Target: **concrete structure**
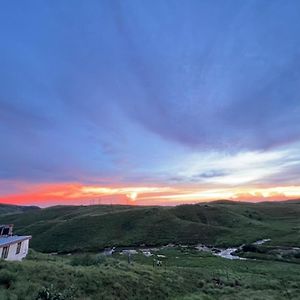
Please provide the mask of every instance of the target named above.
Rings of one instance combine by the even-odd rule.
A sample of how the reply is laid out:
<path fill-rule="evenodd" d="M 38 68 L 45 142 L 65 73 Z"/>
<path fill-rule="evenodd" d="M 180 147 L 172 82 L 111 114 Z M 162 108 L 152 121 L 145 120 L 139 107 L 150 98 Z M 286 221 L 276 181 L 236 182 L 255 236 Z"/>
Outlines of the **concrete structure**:
<path fill-rule="evenodd" d="M 29 241 L 31 238 L 31 236 L 22 236 L 12 235 L 12 231 L 13 225 L 0 225 L 0 255 L 1 259 L 8 260 L 12 260 L 21 261 L 28 253 L 29 245 Z"/>

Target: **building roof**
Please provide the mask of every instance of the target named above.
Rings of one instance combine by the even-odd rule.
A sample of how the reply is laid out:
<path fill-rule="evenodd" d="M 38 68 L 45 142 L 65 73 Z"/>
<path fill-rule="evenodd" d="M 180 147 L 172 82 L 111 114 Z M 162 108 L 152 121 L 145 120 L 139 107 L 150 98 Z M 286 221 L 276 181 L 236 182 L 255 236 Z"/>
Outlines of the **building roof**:
<path fill-rule="evenodd" d="M 31 236 L 21 236 L 13 235 L 15 236 L 0 237 L 0 247 L 2 247 L 12 244 L 16 243 L 29 239 L 31 239 Z"/>

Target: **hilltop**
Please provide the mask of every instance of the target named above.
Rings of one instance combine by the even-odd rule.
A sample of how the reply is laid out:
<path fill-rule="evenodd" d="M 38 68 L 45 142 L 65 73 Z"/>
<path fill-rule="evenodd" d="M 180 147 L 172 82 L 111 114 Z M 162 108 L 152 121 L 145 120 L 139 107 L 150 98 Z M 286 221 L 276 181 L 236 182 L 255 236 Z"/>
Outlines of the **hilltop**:
<path fill-rule="evenodd" d="M 272 238 L 272 245 L 291 246 L 300 246 L 300 226 L 299 222 L 300 212 L 300 201 L 253 203 L 242 203 L 222 200 L 221 201 L 191 205 L 182 205 L 174 207 L 157 207 L 110 205 L 80 206 L 57 206 L 41 209 L 35 209 L 23 210 L 21 214 L 19 210 L 14 213 L 0 215 L 0 223 L 14 223 L 16 234 L 29 234 L 33 236 L 30 246 L 39 251 L 51 252 L 97 251 L 109 246 L 137 246 L 142 245 L 153 246 L 171 243 L 182 244 L 193 244 L 200 243 L 217 246 L 231 246 L 249 243 L 262 238 Z"/>
<path fill-rule="evenodd" d="M 0 204 L 0 215 L 9 214 L 13 214 L 26 212 L 39 210 L 41 209 L 37 206 L 22 206 L 6 204 Z"/>

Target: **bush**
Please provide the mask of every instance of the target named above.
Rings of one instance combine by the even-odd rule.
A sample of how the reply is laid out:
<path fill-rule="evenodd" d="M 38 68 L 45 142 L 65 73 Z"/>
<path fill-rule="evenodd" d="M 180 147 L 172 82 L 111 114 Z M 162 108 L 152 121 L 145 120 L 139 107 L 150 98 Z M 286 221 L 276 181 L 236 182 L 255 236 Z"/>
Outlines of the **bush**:
<path fill-rule="evenodd" d="M 71 263 L 72 266 L 89 266 L 98 265 L 103 263 L 106 261 L 106 257 L 105 257 L 102 255 L 97 256 L 93 255 L 86 254 L 84 255 L 76 256 L 72 258 Z"/>
<path fill-rule="evenodd" d="M 37 295 L 36 300 L 71 300 L 75 299 L 75 289 L 71 286 L 70 288 L 63 291 L 62 292 L 58 291 L 52 285 L 49 287 L 44 287 L 39 291 Z"/>
<path fill-rule="evenodd" d="M 197 282 L 197 286 L 202 289 L 204 287 L 205 283 L 205 281 L 203 280 L 198 280 Z"/>
<path fill-rule="evenodd" d="M 1 270 L 0 275 L 0 285 L 4 285 L 7 288 L 9 288 L 15 280 L 16 278 L 15 274 L 9 271 L 5 270 Z"/>
<path fill-rule="evenodd" d="M 247 245 L 244 245 L 242 248 L 243 251 L 246 252 L 258 252 L 258 250 L 256 246 L 251 244 Z"/>
<path fill-rule="evenodd" d="M 299 252 L 295 254 L 294 257 L 296 258 L 300 258 L 300 252 Z"/>
<path fill-rule="evenodd" d="M 242 250 L 245 252 L 251 252 L 264 254 L 268 252 L 268 249 L 251 244 L 247 244 L 242 247 Z"/>

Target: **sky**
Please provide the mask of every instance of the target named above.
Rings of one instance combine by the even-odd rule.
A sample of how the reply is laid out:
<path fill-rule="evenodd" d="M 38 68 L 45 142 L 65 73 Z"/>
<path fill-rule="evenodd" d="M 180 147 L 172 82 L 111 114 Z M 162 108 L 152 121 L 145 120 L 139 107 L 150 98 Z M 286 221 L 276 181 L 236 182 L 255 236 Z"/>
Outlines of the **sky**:
<path fill-rule="evenodd" d="M 249 0 L 141 1 L 137 0 L 65 1 L 14 0 L 0 3 L 0 203 L 46 206 L 60 204 L 113 204 L 172 205 L 222 199 L 242 201 L 267 201 L 300 198 L 300 2 L 296 0 Z"/>

